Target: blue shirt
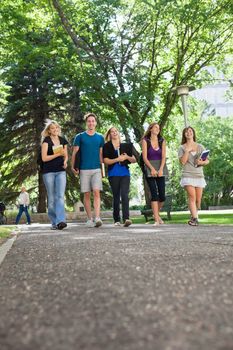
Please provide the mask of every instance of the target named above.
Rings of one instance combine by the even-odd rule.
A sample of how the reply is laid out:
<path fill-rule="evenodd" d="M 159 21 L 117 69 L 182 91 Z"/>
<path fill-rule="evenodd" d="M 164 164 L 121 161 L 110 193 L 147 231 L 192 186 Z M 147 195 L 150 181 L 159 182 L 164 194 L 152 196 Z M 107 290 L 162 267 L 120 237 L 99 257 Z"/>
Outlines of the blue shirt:
<path fill-rule="evenodd" d="M 83 132 L 76 135 L 74 141 L 73 145 L 75 146 L 79 146 L 80 148 L 80 169 L 82 170 L 99 169 L 100 167 L 100 148 L 102 148 L 104 144 L 104 138 L 101 134 L 97 133 L 93 135 L 88 135 L 87 132 Z"/>
<path fill-rule="evenodd" d="M 122 165 L 118 162 L 116 163 L 115 163 L 110 167 L 108 169 L 108 177 L 119 176 L 130 176 L 129 168 L 127 166 L 123 165 Z M 117 151 L 115 151 L 116 153 L 117 156 Z"/>

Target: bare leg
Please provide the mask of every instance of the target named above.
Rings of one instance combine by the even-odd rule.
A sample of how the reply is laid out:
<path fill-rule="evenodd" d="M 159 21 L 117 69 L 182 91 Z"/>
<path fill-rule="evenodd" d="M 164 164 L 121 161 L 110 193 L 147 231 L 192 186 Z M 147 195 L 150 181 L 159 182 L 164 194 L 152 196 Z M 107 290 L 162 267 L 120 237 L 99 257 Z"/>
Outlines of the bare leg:
<path fill-rule="evenodd" d="M 196 196 L 196 205 L 197 209 L 200 209 L 201 207 L 201 202 L 203 190 L 203 188 L 197 187 L 195 188 Z"/>
<path fill-rule="evenodd" d="M 92 216 L 91 213 L 91 192 L 85 192 L 84 195 L 84 205 L 87 215 L 87 216 L 90 221 Z"/>
<path fill-rule="evenodd" d="M 100 216 L 100 190 L 93 190 L 94 200 L 94 206 L 95 218 L 99 218 Z"/>
<path fill-rule="evenodd" d="M 158 202 L 158 209 L 159 213 L 164 204 L 164 202 Z M 159 220 L 160 224 L 163 224 L 164 223 L 160 216 L 159 215 Z"/>
<path fill-rule="evenodd" d="M 197 214 L 196 201 L 196 192 L 194 187 L 192 186 L 185 186 L 185 189 L 187 193 L 188 197 L 188 203 L 191 214 L 193 218 L 197 218 Z"/>
<path fill-rule="evenodd" d="M 160 211 L 164 204 L 164 202 L 158 202 L 158 207 L 159 211 Z"/>
<path fill-rule="evenodd" d="M 159 224 L 159 218 L 160 220 L 159 213 L 158 201 L 151 201 L 151 205 L 155 221 L 156 222 Z"/>

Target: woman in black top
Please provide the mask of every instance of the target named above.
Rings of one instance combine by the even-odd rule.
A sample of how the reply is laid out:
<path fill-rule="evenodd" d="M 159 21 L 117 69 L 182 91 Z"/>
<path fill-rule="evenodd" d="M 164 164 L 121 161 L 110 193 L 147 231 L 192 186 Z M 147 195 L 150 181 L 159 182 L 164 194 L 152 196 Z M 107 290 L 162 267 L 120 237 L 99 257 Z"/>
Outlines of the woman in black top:
<path fill-rule="evenodd" d="M 124 226 L 128 227 L 132 223 L 129 217 L 129 196 L 130 174 L 128 164 L 137 162 L 135 158 L 132 154 L 132 144 L 126 143 L 121 143 L 119 131 L 115 127 L 111 127 L 107 132 L 105 138 L 106 143 L 103 148 L 103 153 L 104 163 L 108 165 L 108 176 L 113 195 L 113 215 L 115 226 L 120 226 L 120 197 L 122 202 L 122 208 L 123 220 Z"/>
<path fill-rule="evenodd" d="M 54 121 L 49 121 L 46 125 L 42 133 L 42 141 L 41 150 L 43 165 L 42 171 L 43 175 L 43 179 L 47 191 L 48 203 L 48 215 L 52 225 L 51 229 L 62 229 L 67 226 L 66 222 L 65 214 L 64 199 L 66 184 L 66 171 L 68 158 L 67 145 L 68 143 L 66 139 L 60 136 L 61 134 L 61 129 L 58 123 Z"/>

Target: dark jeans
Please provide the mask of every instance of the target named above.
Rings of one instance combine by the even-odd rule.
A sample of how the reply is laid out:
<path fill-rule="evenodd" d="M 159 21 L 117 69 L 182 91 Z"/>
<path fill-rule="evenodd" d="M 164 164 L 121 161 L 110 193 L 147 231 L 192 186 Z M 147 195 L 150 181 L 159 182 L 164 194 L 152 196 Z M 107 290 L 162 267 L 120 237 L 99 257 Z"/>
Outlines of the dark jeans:
<path fill-rule="evenodd" d="M 28 206 L 20 205 L 18 214 L 17 215 L 16 220 L 16 224 L 18 224 L 23 213 L 24 211 L 27 219 L 27 223 L 30 224 L 31 222 L 30 216 L 28 210 Z"/>
<path fill-rule="evenodd" d="M 166 198 L 165 197 L 165 177 L 163 176 L 161 177 L 146 177 L 147 182 L 150 190 L 151 196 L 151 201 L 155 201 L 164 202 Z"/>
<path fill-rule="evenodd" d="M 123 221 L 130 218 L 129 217 L 129 193 L 130 177 L 128 176 L 114 176 L 109 178 L 109 182 L 112 190 L 113 196 L 113 217 L 115 222 L 120 222 L 120 198 L 122 203 L 122 207 Z"/>

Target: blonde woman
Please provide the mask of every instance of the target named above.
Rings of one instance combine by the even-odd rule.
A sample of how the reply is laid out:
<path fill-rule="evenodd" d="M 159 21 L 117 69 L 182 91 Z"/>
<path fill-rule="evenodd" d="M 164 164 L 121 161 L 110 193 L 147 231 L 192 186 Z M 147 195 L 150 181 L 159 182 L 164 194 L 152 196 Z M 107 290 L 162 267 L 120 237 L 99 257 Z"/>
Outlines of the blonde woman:
<path fill-rule="evenodd" d="M 57 229 L 61 230 L 67 226 L 66 221 L 65 214 L 64 199 L 66 184 L 66 172 L 68 157 L 67 146 L 68 142 L 65 138 L 61 137 L 61 128 L 59 124 L 55 121 L 48 121 L 42 133 L 41 150 L 43 165 L 42 171 L 43 175 L 43 180 L 47 191 L 48 203 L 48 215 L 51 222 L 51 229 Z"/>
<path fill-rule="evenodd" d="M 132 222 L 129 217 L 129 195 L 130 177 L 130 173 L 128 164 L 137 162 L 135 158 L 132 154 L 132 143 L 121 143 L 120 135 L 118 129 L 113 126 L 107 132 L 105 138 L 106 143 L 103 148 L 103 155 L 104 163 L 108 165 L 108 177 L 110 185 L 112 190 L 113 196 L 113 215 L 115 226 L 121 226 L 120 211 L 120 198 L 122 203 L 122 211 L 123 223 L 125 227 L 129 226 Z"/>

